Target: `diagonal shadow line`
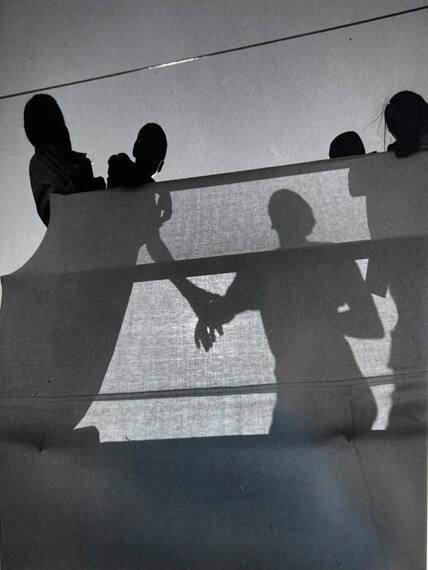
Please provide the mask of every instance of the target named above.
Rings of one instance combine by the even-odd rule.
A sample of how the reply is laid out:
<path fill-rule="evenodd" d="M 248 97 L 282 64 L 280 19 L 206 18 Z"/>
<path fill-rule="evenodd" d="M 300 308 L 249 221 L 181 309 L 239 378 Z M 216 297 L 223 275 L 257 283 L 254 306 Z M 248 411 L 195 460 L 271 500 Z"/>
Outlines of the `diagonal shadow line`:
<path fill-rule="evenodd" d="M 411 236 L 405 236 L 363 240 L 343 243 L 314 243 L 310 246 L 286 249 L 247 253 L 243 253 L 190 259 L 178 260 L 169 263 L 149 263 L 128 267 L 130 266 L 66 272 L 62 271 L 58 274 L 51 272 L 24 275 L 14 274 L 3 276 L 1 280 L 30 279 L 44 279 L 53 275 L 72 276 L 82 276 L 95 273 L 107 278 L 111 274 L 115 274 L 119 271 L 124 279 L 135 283 L 168 279 L 178 276 L 203 276 L 226 273 L 232 273 L 242 270 L 255 263 L 287 262 L 295 265 L 306 264 L 313 262 L 327 263 L 348 260 L 366 259 L 375 254 L 384 253 L 386 248 L 392 255 L 395 248 L 406 246 L 428 246 L 428 236 L 424 235 Z"/>
<path fill-rule="evenodd" d="M 143 400 L 200 397 L 224 396 L 262 394 L 276 394 L 286 387 L 312 388 L 316 386 L 323 388 L 331 388 L 337 386 L 352 386 L 362 381 L 368 382 L 370 386 L 377 386 L 393 384 L 407 383 L 411 380 L 428 380 L 428 369 L 398 374 L 391 374 L 372 376 L 360 376 L 345 380 L 319 381 L 309 381 L 301 382 L 300 380 L 259 384 L 251 384 L 236 386 L 217 386 L 138 391 L 89 394 L 44 396 L 36 395 L 27 396 L 21 395 L 0 397 L 0 402 L 36 402 L 93 401 L 99 402 L 106 401 L 136 401 Z"/>

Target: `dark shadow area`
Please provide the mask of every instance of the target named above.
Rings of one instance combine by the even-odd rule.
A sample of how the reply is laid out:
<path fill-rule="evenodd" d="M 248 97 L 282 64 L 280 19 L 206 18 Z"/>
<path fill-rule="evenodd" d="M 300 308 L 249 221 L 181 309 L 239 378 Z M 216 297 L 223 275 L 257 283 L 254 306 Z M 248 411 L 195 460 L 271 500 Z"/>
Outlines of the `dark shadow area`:
<path fill-rule="evenodd" d="M 401 239 L 393 240 L 369 258 L 366 279 L 368 288 L 372 293 L 384 297 L 389 292 L 396 306 L 397 322 L 392 333 L 389 365 L 394 375 L 407 375 L 407 379 L 396 383 L 388 429 L 407 427 L 426 430 L 428 311 L 428 251 L 426 239 Z M 423 197 L 426 192 L 426 165 L 415 156 L 399 161 L 392 153 L 387 158 L 389 167 L 381 171 L 377 166 L 377 157 L 369 158 L 350 167 L 349 188 L 352 196 L 365 196 L 369 229 L 372 239 L 381 239 L 388 235 L 406 235 L 406 226 L 413 226 L 414 235 L 424 235 L 424 227 L 428 214 L 427 200 Z"/>
<path fill-rule="evenodd" d="M 353 570 L 382 568 L 382 548 L 370 512 L 366 494 L 349 444 L 341 437 L 303 445 L 275 436 L 260 436 L 131 443 L 96 446 L 64 446 L 48 448 L 41 453 L 33 448 L 20 449 L 16 445 L 2 451 L 9 467 L 3 474 L 1 483 L 10 491 L 2 498 L 4 537 L 3 557 L 9 570 L 45 569 L 48 560 L 51 567 L 59 567 L 66 559 L 68 568 L 115 569 L 165 568 L 285 570 L 342 567 Z"/>

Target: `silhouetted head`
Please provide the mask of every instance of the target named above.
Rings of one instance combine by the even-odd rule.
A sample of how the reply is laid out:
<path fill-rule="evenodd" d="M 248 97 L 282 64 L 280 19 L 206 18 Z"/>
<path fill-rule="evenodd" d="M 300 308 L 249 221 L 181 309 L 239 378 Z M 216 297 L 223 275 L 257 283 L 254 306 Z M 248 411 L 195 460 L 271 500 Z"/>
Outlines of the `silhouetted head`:
<path fill-rule="evenodd" d="M 133 155 L 136 159 L 136 163 L 140 171 L 144 172 L 147 176 L 151 176 L 162 169 L 167 150 L 167 138 L 161 126 L 155 123 L 146 123 L 141 129 L 139 133 L 133 149 Z"/>
<path fill-rule="evenodd" d="M 413 150 L 419 150 L 422 136 L 428 129 L 428 104 L 419 94 L 409 91 L 401 91 L 393 96 L 390 100 L 385 109 L 385 122 L 389 131 L 398 142 L 402 142 L 411 147 L 417 147 Z"/>
<path fill-rule="evenodd" d="M 315 224 L 315 219 L 311 208 L 307 202 L 299 195 L 291 190 L 283 189 L 274 192 L 269 201 L 268 212 L 271 219 L 272 227 L 278 234 L 281 247 L 297 245 L 305 241 L 307 237 L 311 234 Z"/>
<path fill-rule="evenodd" d="M 359 135 L 353 131 L 349 131 L 340 134 L 334 138 L 330 145 L 329 154 L 330 159 L 348 156 L 361 155 L 365 154 L 365 147 Z"/>
<path fill-rule="evenodd" d="M 24 128 L 28 139 L 33 146 L 38 150 L 42 150 L 48 146 L 52 146 L 63 152 L 67 152 L 71 151 L 71 144 L 68 130 L 65 123 L 63 115 L 59 106 L 56 101 L 52 96 L 45 94 L 37 94 L 30 99 L 27 103 L 24 110 Z"/>

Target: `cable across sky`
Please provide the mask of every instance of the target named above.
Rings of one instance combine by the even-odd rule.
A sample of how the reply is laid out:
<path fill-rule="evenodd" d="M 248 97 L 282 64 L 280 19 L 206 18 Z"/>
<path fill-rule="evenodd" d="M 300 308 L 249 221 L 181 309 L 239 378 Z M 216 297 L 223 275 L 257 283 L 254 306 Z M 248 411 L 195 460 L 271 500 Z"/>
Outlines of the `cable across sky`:
<path fill-rule="evenodd" d="M 297 39 L 363 25 L 383 20 L 390 19 L 422 11 L 428 10 L 428 5 L 422 6 L 365 19 L 329 27 L 314 30 L 263 41 L 205 53 L 182 59 L 128 69 L 92 77 L 61 83 L 36 88 L 2 95 L 0 95 L 0 100 L 4 100 L 21 96 L 73 86 L 122 76 L 141 72 L 175 66 L 208 58 L 271 45 Z"/>

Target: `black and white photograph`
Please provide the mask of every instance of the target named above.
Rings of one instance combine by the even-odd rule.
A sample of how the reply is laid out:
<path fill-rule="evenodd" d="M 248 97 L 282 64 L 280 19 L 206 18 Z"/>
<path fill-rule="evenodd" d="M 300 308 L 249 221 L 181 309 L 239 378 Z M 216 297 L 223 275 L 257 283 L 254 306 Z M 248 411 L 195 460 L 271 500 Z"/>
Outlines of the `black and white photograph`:
<path fill-rule="evenodd" d="M 428 204 L 428 1 L 410 0 L 0 0 L 0 570 L 426 570 L 427 561 Z"/>

